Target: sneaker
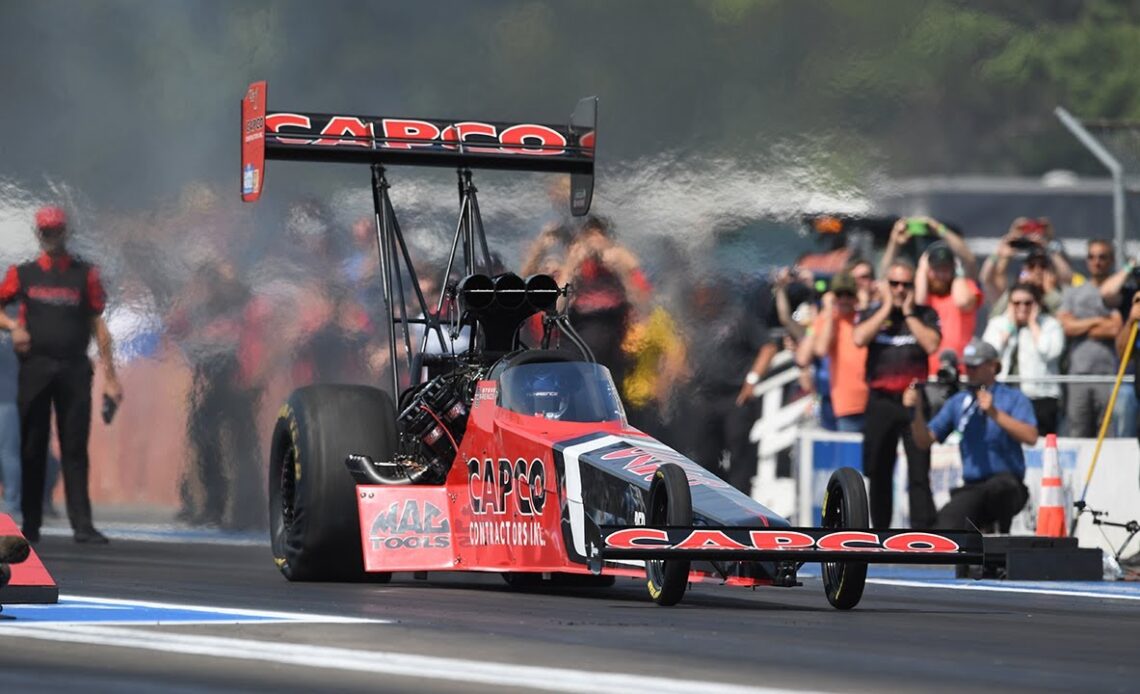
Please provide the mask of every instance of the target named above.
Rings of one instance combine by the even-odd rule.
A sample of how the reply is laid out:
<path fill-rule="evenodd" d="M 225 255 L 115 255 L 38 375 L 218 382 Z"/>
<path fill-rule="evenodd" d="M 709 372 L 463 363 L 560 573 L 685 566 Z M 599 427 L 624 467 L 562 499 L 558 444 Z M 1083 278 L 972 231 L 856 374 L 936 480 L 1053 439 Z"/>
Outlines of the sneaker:
<path fill-rule="evenodd" d="M 74 539 L 76 543 L 85 544 L 99 544 L 104 545 L 110 543 L 107 537 L 94 528 L 90 528 L 85 530 L 77 530 L 74 535 Z"/>
<path fill-rule="evenodd" d="M 35 544 L 40 541 L 40 533 L 39 529 L 35 529 L 24 527 L 21 531 L 28 543 Z"/>
<path fill-rule="evenodd" d="M 17 536 L 0 536 L 0 564 L 11 564 L 20 563 L 26 560 L 30 552 L 30 547 L 28 541 L 21 537 Z"/>

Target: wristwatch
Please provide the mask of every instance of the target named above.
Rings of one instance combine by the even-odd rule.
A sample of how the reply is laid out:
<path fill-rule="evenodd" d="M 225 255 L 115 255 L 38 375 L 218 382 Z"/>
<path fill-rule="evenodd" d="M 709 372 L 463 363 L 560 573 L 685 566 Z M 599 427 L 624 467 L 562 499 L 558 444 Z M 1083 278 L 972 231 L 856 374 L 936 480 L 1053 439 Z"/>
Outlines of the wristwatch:
<path fill-rule="evenodd" d="M 745 376 L 745 383 L 749 385 L 757 385 L 760 381 L 760 375 L 755 372 L 751 371 Z"/>

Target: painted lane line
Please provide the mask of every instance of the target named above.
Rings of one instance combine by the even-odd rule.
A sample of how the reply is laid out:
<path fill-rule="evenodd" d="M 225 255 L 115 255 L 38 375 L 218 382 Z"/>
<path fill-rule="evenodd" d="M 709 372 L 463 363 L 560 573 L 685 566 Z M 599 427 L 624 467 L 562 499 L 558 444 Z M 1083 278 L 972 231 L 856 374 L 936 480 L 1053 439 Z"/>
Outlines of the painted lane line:
<path fill-rule="evenodd" d="M 162 525 L 123 525 L 105 524 L 100 526 L 105 535 L 114 540 L 174 544 L 255 547 L 269 546 L 269 537 L 264 533 L 233 532 L 174 528 Z M 70 528 L 58 527 L 48 527 L 41 530 L 42 535 L 50 537 L 71 537 L 73 532 Z"/>
<path fill-rule="evenodd" d="M 705 692 L 731 694 L 773 694 L 792 690 L 619 673 L 596 672 L 562 668 L 469 660 L 382 651 L 375 651 L 183 634 L 173 634 L 144 630 L 96 626 L 86 627 L 52 628 L 48 626 L 25 628 L 0 625 L 0 635 L 59 642 L 142 649 L 169 653 L 276 663 L 293 666 L 330 669 L 475 684 L 582 693 L 649 691 L 664 694 L 700 694 Z"/>
<path fill-rule="evenodd" d="M 895 579 L 874 579 L 868 578 L 866 583 L 894 586 L 976 591 L 1034 594 L 1046 595 L 1119 600 L 1140 601 L 1140 594 L 1128 594 L 1058 589 L 1036 588 L 1013 586 L 982 585 L 965 583 L 961 584 L 937 583 L 922 581 Z"/>
<path fill-rule="evenodd" d="M 392 620 L 346 617 L 329 615 L 227 607 L 208 606 L 188 604 L 69 595 L 61 595 L 59 599 L 93 605 L 120 606 L 176 610 L 193 612 L 231 614 L 237 616 L 243 616 L 266 619 L 275 619 L 296 622 L 341 623 L 350 624 L 379 623 L 392 623 Z"/>
<path fill-rule="evenodd" d="M 12 605 L 3 615 L 9 626 L 22 629 L 47 626 L 126 625 L 144 626 L 193 625 L 278 624 L 391 624 L 393 620 L 336 616 L 330 615 L 158 602 L 63 595 L 57 605 Z"/>

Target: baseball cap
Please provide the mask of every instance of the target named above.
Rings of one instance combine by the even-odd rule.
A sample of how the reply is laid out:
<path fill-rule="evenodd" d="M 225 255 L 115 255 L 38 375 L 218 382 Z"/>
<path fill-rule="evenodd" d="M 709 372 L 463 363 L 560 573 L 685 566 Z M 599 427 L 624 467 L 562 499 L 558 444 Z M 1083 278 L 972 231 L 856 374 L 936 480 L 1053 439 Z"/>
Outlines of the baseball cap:
<path fill-rule="evenodd" d="M 1000 359 L 999 355 L 997 351 L 993 346 L 979 338 L 975 337 L 967 344 L 963 351 L 963 361 L 968 366 L 978 366 Z"/>
<path fill-rule="evenodd" d="M 928 262 L 933 267 L 946 267 L 955 265 L 955 257 L 952 250 L 943 242 L 936 242 L 929 247 L 927 251 Z"/>
<path fill-rule="evenodd" d="M 855 281 L 848 272 L 839 272 L 832 278 L 829 289 L 833 292 L 843 292 L 856 293 L 857 289 Z"/>
<path fill-rule="evenodd" d="M 65 227 L 67 222 L 66 215 L 63 209 L 56 206 L 45 206 L 36 211 L 35 218 L 35 224 L 38 229 L 52 229 Z"/>

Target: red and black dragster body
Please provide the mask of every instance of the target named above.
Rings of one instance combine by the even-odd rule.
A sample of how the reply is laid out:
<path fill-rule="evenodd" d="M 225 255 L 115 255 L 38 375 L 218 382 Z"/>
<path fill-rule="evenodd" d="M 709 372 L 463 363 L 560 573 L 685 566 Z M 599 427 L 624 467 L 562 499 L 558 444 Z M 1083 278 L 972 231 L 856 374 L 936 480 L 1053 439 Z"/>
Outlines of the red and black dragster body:
<path fill-rule="evenodd" d="M 242 193 L 249 202 L 260 196 L 266 158 L 369 163 L 393 369 L 392 394 L 370 387 L 318 385 L 296 390 L 281 410 L 271 447 L 269 486 L 272 544 L 278 566 L 290 580 L 390 578 L 392 572 L 499 571 L 514 585 L 528 585 L 550 577 L 582 576 L 580 583 L 603 583 L 618 575 L 646 577 L 651 598 L 663 605 L 679 601 L 689 581 L 711 579 L 739 585 L 797 585 L 796 572 L 805 561 L 823 562 L 826 596 L 835 607 L 852 608 L 860 599 L 869 562 L 980 563 L 982 546 L 979 534 L 954 531 L 869 530 L 866 493 L 861 477 L 851 469 L 840 470 L 829 483 L 821 528 L 798 528 L 670 448 L 628 425 L 615 385 L 576 334 L 563 309 L 573 293 L 547 276 L 490 275 L 491 260 L 469 167 L 502 168 L 569 173 L 572 178 L 572 211 L 585 215 L 592 195 L 597 100 L 582 100 L 569 125 L 327 115 L 266 110 L 266 83 L 252 84 L 242 103 Z M 461 212 L 443 283 L 448 288 L 429 311 L 388 196 L 385 163 L 458 167 Z M 466 329 L 471 346 L 462 353 L 428 353 L 429 332 L 442 344 Z M 520 340 L 520 325 L 541 315 L 542 338 L 529 347 Z M 400 378 L 397 329 L 401 327 L 406 380 Z M 414 291 L 412 307 L 407 306 L 405 285 Z M 445 325 L 436 316 L 453 316 Z"/>

